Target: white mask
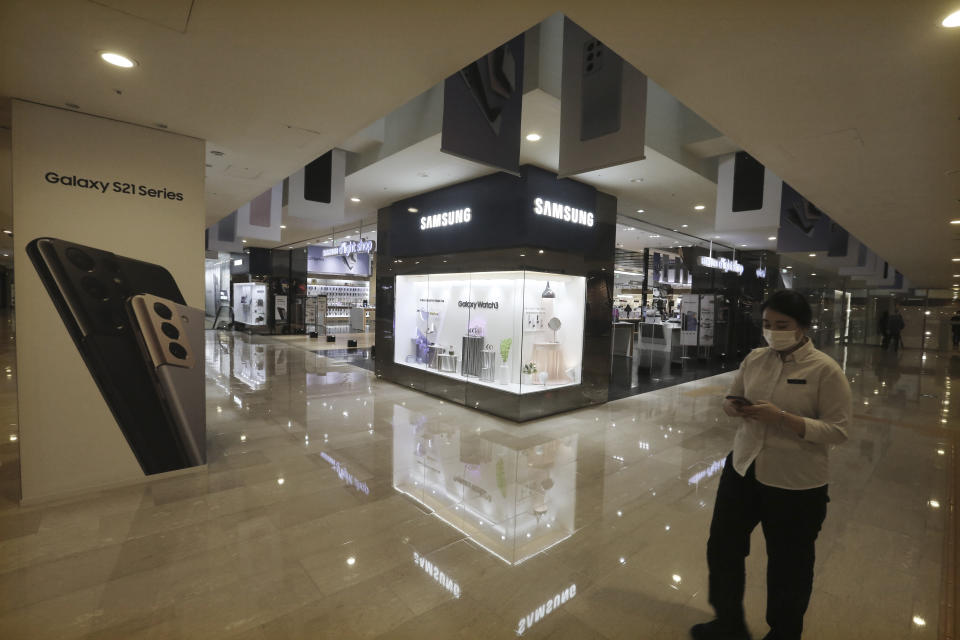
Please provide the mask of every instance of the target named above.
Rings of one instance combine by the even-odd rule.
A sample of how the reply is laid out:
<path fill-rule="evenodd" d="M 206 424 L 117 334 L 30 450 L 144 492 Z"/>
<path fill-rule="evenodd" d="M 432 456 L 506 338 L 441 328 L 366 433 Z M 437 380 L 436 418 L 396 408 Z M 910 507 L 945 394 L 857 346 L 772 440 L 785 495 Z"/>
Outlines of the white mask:
<path fill-rule="evenodd" d="M 782 331 L 778 331 L 767 329 L 763 329 L 763 336 L 770 347 L 777 351 L 785 351 L 796 345 L 799 341 L 795 331 L 786 330 Z"/>

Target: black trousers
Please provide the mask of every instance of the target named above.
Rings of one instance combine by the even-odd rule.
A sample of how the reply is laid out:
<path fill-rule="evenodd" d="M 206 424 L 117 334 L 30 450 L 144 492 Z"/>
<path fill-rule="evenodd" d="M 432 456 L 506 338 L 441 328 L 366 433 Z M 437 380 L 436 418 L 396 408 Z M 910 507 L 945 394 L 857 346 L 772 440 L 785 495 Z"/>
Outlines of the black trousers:
<path fill-rule="evenodd" d="M 762 526 L 768 552 L 766 620 L 777 640 L 800 640 L 802 624 L 812 590 L 815 555 L 815 541 L 825 518 L 828 499 L 827 486 L 804 490 L 788 490 L 766 486 L 756 480 L 754 464 L 743 478 L 733 469 L 732 452 L 727 458 L 721 477 L 711 525 L 707 549 L 709 573 L 709 600 L 719 620 L 733 627 L 741 626 L 744 620 L 743 601 L 745 582 L 745 557 L 750 554 L 750 534 L 759 522 Z"/>

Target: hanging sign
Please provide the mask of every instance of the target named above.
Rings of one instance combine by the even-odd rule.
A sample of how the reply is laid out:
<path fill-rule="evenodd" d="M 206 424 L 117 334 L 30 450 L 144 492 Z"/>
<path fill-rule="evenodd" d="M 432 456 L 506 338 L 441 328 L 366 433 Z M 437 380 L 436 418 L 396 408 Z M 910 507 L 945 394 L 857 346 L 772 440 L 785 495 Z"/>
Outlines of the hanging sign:
<path fill-rule="evenodd" d="M 714 258 L 707 256 L 701 256 L 699 261 L 701 266 L 721 270 L 725 272 L 732 272 L 742 276 L 744 270 L 744 266 L 736 261 L 723 258 Z"/>
<path fill-rule="evenodd" d="M 363 240 L 359 241 L 346 241 L 342 243 L 337 247 L 325 249 L 321 252 L 323 257 L 336 256 L 343 256 L 359 254 L 369 254 L 375 252 L 375 243 L 371 240 Z"/>

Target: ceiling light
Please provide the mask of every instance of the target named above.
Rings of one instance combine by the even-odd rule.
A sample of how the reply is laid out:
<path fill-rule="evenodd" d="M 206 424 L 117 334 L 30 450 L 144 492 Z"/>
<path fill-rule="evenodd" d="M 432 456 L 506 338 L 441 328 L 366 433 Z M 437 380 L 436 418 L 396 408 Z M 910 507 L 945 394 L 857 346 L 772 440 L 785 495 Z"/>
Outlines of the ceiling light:
<path fill-rule="evenodd" d="M 652 234 L 651 233 L 650 238 L 658 238 L 661 236 L 658 234 Z"/>
<path fill-rule="evenodd" d="M 418 209 L 415 207 L 409 207 L 407 212 L 416 213 L 418 212 Z"/>
<path fill-rule="evenodd" d="M 7 236 L 12 236 L 13 234 L 12 230 L 6 229 L 5 230 L 4 228 L 3 233 L 9 235 Z"/>
<path fill-rule="evenodd" d="M 789 269 L 793 269 L 793 267 L 792 266 L 788 266 L 785 268 Z"/>
<path fill-rule="evenodd" d="M 778 238 L 775 236 L 770 236 L 769 238 L 768 236 L 768 241 L 774 241 Z"/>
<path fill-rule="evenodd" d="M 746 244 L 741 244 L 738 246 L 742 247 L 746 247 L 748 245 Z"/>
<path fill-rule="evenodd" d="M 247 243 L 247 240 L 246 239 L 242 239 L 241 242 L 243 243 Z"/>
<path fill-rule="evenodd" d="M 101 59 L 114 66 L 125 68 L 131 68 L 137 65 L 135 61 L 118 53 L 105 51 L 100 53 Z"/>
<path fill-rule="evenodd" d="M 809 256 L 810 257 L 816 257 L 816 253 L 812 253 L 808 254 Z"/>
<path fill-rule="evenodd" d="M 687 224 L 683 224 L 682 223 L 681 228 L 687 228 L 688 226 Z"/>
<path fill-rule="evenodd" d="M 530 133 L 526 135 L 526 140 L 532 142 L 536 142 L 542 139 L 541 135 L 537 133 Z"/>
<path fill-rule="evenodd" d="M 699 210 L 703 210 L 706 208 L 705 205 L 695 205 L 694 208 L 696 210 L 701 211 Z"/>
<path fill-rule="evenodd" d="M 950 224 L 956 225 L 960 224 L 960 219 L 950 220 Z"/>
<path fill-rule="evenodd" d="M 643 213 L 646 211 L 643 209 L 637 209 L 637 213 Z"/>
<path fill-rule="evenodd" d="M 949 28 L 953 28 L 960 27 L 960 10 L 958 10 L 944 18 L 941 24 L 945 27 Z"/>
<path fill-rule="evenodd" d="M 350 198 L 351 202 L 358 203 L 361 201 L 359 198 L 354 196 Z"/>
<path fill-rule="evenodd" d="M 818 274 L 814 273 L 809 274 L 812 276 L 816 276 Z"/>
<path fill-rule="evenodd" d="M 280 225 L 280 229 L 286 229 L 286 225 Z"/>
<path fill-rule="evenodd" d="M 544 253 L 544 249 L 543 251 L 542 249 L 538 251 L 539 254 L 543 254 Z"/>

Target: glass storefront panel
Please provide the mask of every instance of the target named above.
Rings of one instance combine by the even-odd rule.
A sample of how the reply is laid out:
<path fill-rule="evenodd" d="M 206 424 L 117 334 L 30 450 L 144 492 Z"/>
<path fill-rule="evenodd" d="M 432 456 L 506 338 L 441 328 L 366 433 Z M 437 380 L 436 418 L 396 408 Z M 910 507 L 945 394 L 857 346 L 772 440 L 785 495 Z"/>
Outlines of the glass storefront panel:
<path fill-rule="evenodd" d="M 521 394 L 579 384 L 581 380 L 585 300 L 585 277 L 518 271 L 490 272 L 396 276 L 396 286 L 394 362 L 463 381 Z"/>

